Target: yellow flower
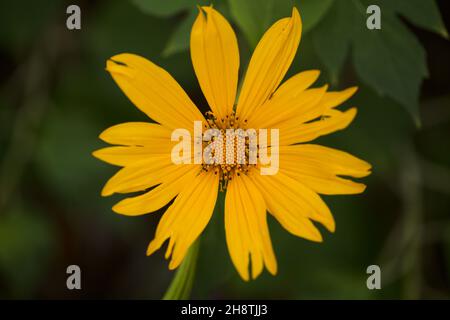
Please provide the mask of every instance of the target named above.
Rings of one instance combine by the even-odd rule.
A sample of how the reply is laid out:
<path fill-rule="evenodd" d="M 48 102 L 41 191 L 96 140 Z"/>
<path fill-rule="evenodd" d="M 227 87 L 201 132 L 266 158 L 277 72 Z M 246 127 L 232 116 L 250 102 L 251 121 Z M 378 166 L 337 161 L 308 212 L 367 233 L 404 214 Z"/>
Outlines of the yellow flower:
<path fill-rule="evenodd" d="M 312 241 L 321 242 L 323 237 L 311 221 L 322 223 L 332 233 L 336 228 L 331 212 L 318 194 L 356 194 L 364 191 L 365 185 L 343 178 L 345 176 L 360 178 L 370 174 L 371 165 L 347 153 L 313 144 L 300 144 L 347 127 L 356 115 L 356 108 L 341 112 L 335 108 L 356 93 L 356 87 L 337 92 L 326 91 L 328 87 L 310 88 L 320 74 L 315 70 L 298 73 L 280 85 L 295 55 L 301 38 L 302 23 L 297 9 L 293 9 L 292 16 L 278 20 L 264 35 L 252 55 L 236 105 L 239 62 L 238 44 L 231 26 L 223 16 L 211 7 L 202 7 L 191 31 L 190 50 L 194 71 L 211 110 L 205 118 L 180 86 L 166 71 L 142 57 L 131 54 L 119 54 L 107 61 L 107 69 L 121 89 L 138 108 L 157 123 L 133 122 L 116 125 L 104 131 L 99 137 L 106 142 L 115 145 L 94 152 L 94 156 L 108 163 L 122 167 L 104 186 L 102 195 L 146 191 L 140 195 L 124 199 L 112 208 L 116 213 L 133 216 L 156 211 L 175 199 L 161 218 L 154 239 L 149 245 L 147 255 L 154 253 L 169 239 L 166 258 L 172 257 L 168 268 L 173 269 L 179 266 L 189 248 L 202 232 L 211 218 L 219 191 L 226 191 L 224 215 L 227 245 L 233 263 L 243 279 L 255 278 L 262 272 L 264 265 L 272 275 L 277 273 L 277 265 L 268 229 L 266 212 L 271 213 L 285 229 L 295 235 Z M 273 175 L 260 175 L 260 165 L 184 164 L 173 164 L 170 152 L 176 143 L 171 140 L 172 130 L 186 128 L 192 135 L 194 121 L 201 121 L 205 128 L 275 128 L 279 129 L 279 171 Z"/>

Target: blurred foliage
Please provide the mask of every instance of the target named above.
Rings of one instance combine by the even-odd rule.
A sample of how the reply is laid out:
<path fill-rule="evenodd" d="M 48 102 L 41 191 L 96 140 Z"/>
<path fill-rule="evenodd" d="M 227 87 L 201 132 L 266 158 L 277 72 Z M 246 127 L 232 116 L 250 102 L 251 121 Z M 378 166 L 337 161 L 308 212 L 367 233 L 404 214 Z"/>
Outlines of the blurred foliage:
<path fill-rule="evenodd" d="M 65 27 L 67 0 L 44 2 L 5 2 L 0 3 L 0 206 L 0 298 L 161 298 L 175 275 L 169 271 L 162 252 L 146 258 L 145 250 L 163 210 L 146 216 L 132 218 L 115 215 L 109 208 L 122 197 L 100 198 L 102 184 L 117 170 L 91 157 L 90 152 L 103 145 L 98 138 L 99 132 L 114 124 L 129 121 L 148 121 L 119 90 L 104 69 L 106 59 L 123 51 L 140 54 L 166 69 L 176 78 L 198 106 L 205 112 L 207 105 L 195 77 L 188 52 L 190 28 L 198 12 L 197 5 L 212 4 L 230 20 L 237 33 L 240 49 L 242 77 L 253 49 L 264 32 L 276 19 L 290 14 L 293 4 L 299 8 L 303 22 L 302 43 L 288 75 L 307 69 L 323 69 L 318 85 L 330 82 L 333 91 L 357 84 L 361 89 L 347 106 L 359 106 L 359 115 L 347 130 L 319 139 L 317 143 L 348 151 L 374 164 L 373 174 L 365 181 L 368 187 L 364 194 L 350 197 L 324 197 L 336 217 L 337 231 L 332 235 L 323 230 L 325 241 L 320 245 L 289 235 L 269 216 L 269 224 L 279 268 L 276 278 L 265 273 L 255 281 L 243 283 L 232 265 L 226 247 L 222 212 L 217 209 L 201 240 L 193 293 L 194 298 L 450 298 L 450 184 L 450 152 L 445 142 L 450 134 L 449 44 L 447 30 L 450 8 L 448 1 L 416 0 L 374 0 L 382 9 L 382 31 L 365 28 L 367 0 L 223 0 L 205 1 L 181 0 L 79 1 L 82 12 L 82 31 L 69 31 Z M 80 264 L 83 276 L 81 292 L 70 292 L 65 288 L 66 266 Z M 366 287 L 366 267 L 371 264 L 381 264 L 383 290 L 370 292 Z"/>
<path fill-rule="evenodd" d="M 399 14 L 420 26 L 446 36 L 445 28 L 433 1 L 410 1 L 406 4 L 404 0 L 394 1 L 379 0 L 381 1 L 336 1 L 328 17 L 324 18 L 314 35 L 316 50 L 332 75 L 336 79 L 343 64 L 348 51 L 352 46 L 353 52 L 353 63 L 360 78 L 366 83 L 372 87 L 381 95 L 388 95 L 403 105 L 412 115 L 417 125 L 420 125 L 419 106 L 419 92 L 422 81 L 428 74 L 424 49 L 416 38 L 398 18 Z M 378 4 L 382 10 L 382 32 L 375 30 L 369 32 L 363 28 L 354 28 L 364 24 L 367 17 L 365 8 L 372 4 Z"/>
<path fill-rule="evenodd" d="M 331 6 L 333 0 L 313 1 L 315 0 L 277 0 L 260 1 L 256 0 L 243 1 L 235 0 L 228 0 L 233 18 L 244 33 L 252 48 L 254 48 L 264 33 L 270 26 L 275 21 L 283 17 L 290 16 L 293 6 L 300 8 L 302 17 L 302 33 L 305 34 L 316 25 Z"/>
<path fill-rule="evenodd" d="M 133 0 L 134 3 L 143 11 L 150 14 L 164 17 L 172 15 L 184 9 L 190 8 L 194 5 L 200 3 L 196 2 L 195 3 L 191 0 L 174 0 L 170 1 L 164 0 Z"/>
<path fill-rule="evenodd" d="M 370 1 L 362 0 L 339 1 L 331 0 L 264 0 L 228 0 L 232 18 L 244 33 L 250 46 L 254 48 L 264 32 L 274 21 L 289 14 L 293 6 L 297 6 L 300 10 L 303 22 L 303 36 L 321 22 L 312 35 L 317 53 L 330 73 L 332 82 L 336 83 L 341 69 L 350 49 L 353 48 L 353 63 L 360 78 L 379 93 L 393 98 L 409 111 L 416 124 L 420 127 L 419 102 L 419 92 L 422 81 L 428 74 L 424 49 L 411 32 L 403 24 L 398 16 L 402 16 L 422 28 L 435 32 L 447 38 L 448 34 L 434 0 L 395 1 L 385 0 Z M 170 15 L 192 7 L 188 1 L 167 1 L 161 6 L 159 1 L 145 0 L 136 0 L 136 4 L 145 12 L 155 15 Z M 196 10 L 189 12 L 173 35 L 164 53 L 168 55 L 187 48 L 190 29 Z M 376 30 L 370 31 L 363 27 L 367 19 L 366 8 L 374 3 L 382 8 L 382 33 Z"/>
<path fill-rule="evenodd" d="M 0 273 L 3 279 L 9 279 L 9 285 L 4 290 L 0 291 L 0 298 L 18 298 L 36 295 L 35 289 L 42 285 L 42 276 L 48 266 L 48 261 L 55 246 L 54 236 L 51 222 L 42 217 L 40 213 L 24 206 L 19 201 L 7 216 L 3 216 L 0 225 L 0 269 Z"/>

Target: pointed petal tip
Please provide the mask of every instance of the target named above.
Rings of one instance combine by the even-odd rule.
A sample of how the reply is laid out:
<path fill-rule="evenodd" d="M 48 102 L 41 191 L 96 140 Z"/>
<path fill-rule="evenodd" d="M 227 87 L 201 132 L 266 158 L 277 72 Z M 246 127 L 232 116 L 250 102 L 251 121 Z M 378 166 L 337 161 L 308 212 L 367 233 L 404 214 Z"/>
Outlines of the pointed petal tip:
<path fill-rule="evenodd" d="M 312 70 L 307 70 L 303 71 L 298 74 L 299 75 L 303 73 L 304 74 L 309 76 L 307 77 L 311 77 L 313 83 L 320 77 L 321 71 L 317 69 L 310 69 Z"/>
<path fill-rule="evenodd" d="M 330 224 L 329 224 L 325 226 L 329 232 L 334 233 L 335 233 L 336 227 L 334 219 L 333 220 Z"/>
<path fill-rule="evenodd" d="M 120 206 L 120 202 L 123 202 L 121 200 L 119 203 L 115 204 L 112 208 L 112 211 L 116 213 L 117 214 L 124 215 L 122 211 L 121 213 Z"/>
<path fill-rule="evenodd" d="M 149 256 L 153 254 L 153 253 L 160 247 L 156 245 L 155 240 L 152 240 L 149 244 L 147 248 L 146 255 Z"/>
<path fill-rule="evenodd" d="M 261 274 L 263 270 L 262 267 L 261 270 L 259 270 L 255 273 L 254 274 L 252 270 L 251 280 L 256 280 Z"/>
<path fill-rule="evenodd" d="M 205 13 L 206 13 L 204 9 L 205 7 L 206 6 L 202 6 L 197 4 L 196 6 L 199 12 L 199 16 L 200 14 L 203 18 Z"/>
<path fill-rule="evenodd" d="M 118 54 L 116 55 L 115 55 L 106 60 L 106 64 L 105 68 L 108 72 L 110 70 L 107 70 L 115 65 L 119 64 L 123 64 L 123 62 L 121 62 L 122 58 L 124 58 L 124 54 Z"/>
<path fill-rule="evenodd" d="M 217 13 L 217 12 L 214 8 L 212 2 L 209 6 L 203 5 L 204 6 L 198 5 L 197 6 L 198 10 L 199 8 L 200 13 L 202 13 L 206 15 L 211 14 L 213 12 Z"/>
<path fill-rule="evenodd" d="M 139 216 L 147 214 L 151 213 L 150 212 L 145 210 L 139 209 L 138 209 L 131 204 L 131 208 L 130 205 L 130 201 L 134 198 L 125 198 L 117 203 L 112 207 L 112 211 L 120 215 L 133 217 L 134 216 Z"/>
<path fill-rule="evenodd" d="M 110 190 L 105 190 L 105 188 L 103 188 L 101 192 L 101 196 L 104 197 L 106 197 L 111 195 L 115 192 L 111 192 Z"/>
<path fill-rule="evenodd" d="M 317 231 L 318 232 L 314 234 L 314 235 L 307 239 L 313 242 L 320 243 L 324 242 L 323 241 L 323 237 L 320 232 L 316 229 Z"/>
<path fill-rule="evenodd" d="M 104 139 L 106 139 L 106 133 L 105 135 L 106 130 L 109 130 L 107 129 L 105 130 L 98 135 L 98 138 L 103 141 L 106 142 L 108 142 Z"/>
<path fill-rule="evenodd" d="M 115 63 L 111 60 L 107 60 L 106 62 L 105 69 L 106 71 L 111 73 L 114 68 Z"/>
<path fill-rule="evenodd" d="M 127 216 L 134 216 L 143 214 L 145 213 L 141 213 L 131 212 L 128 210 L 127 211 L 126 200 L 128 199 L 124 199 L 115 204 L 112 208 L 112 211 L 116 213 L 117 214 Z"/>
<path fill-rule="evenodd" d="M 249 282 L 250 280 L 249 274 L 247 273 L 248 274 L 243 274 L 239 273 L 240 277 L 246 282 Z"/>
<path fill-rule="evenodd" d="M 126 59 L 134 56 L 138 56 L 137 55 L 130 53 L 119 53 L 109 58 L 107 61 L 112 61 L 112 62 L 125 64 Z"/>
<path fill-rule="evenodd" d="M 320 76 L 321 72 L 319 69 L 313 69 L 308 71 L 310 72 L 315 76 L 318 78 Z"/>
<path fill-rule="evenodd" d="M 99 139 L 107 143 L 111 143 L 110 140 L 111 142 L 109 135 L 110 137 L 111 130 L 114 128 L 118 128 L 116 127 L 120 126 L 124 124 L 117 124 L 112 126 L 111 126 L 103 130 L 98 136 Z M 112 143 L 113 144 L 118 144 L 116 143 Z"/>
<path fill-rule="evenodd" d="M 112 187 L 111 189 L 110 179 L 106 182 L 101 191 L 101 196 L 105 197 L 108 196 L 113 195 L 115 191 Z"/>
<path fill-rule="evenodd" d="M 102 188 L 101 192 L 101 196 L 103 196 L 104 197 L 113 195 L 115 191 L 111 189 L 107 182 L 106 185 Z"/>
<path fill-rule="evenodd" d="M 291 18 L 300 25 L 300 29 L 301 31 L 302 23 L 302 19 L 300 14 L 297 8 L 294 6 L 292 10 L 292 13 Z"/>
<path fill-rule="evenodd" d="M 175 264 L 173 259 L 172 259 L 169 264 L 168 268 L 170 269 L 168 270 L 175 270 L 178 266 L 178 264 Z"/>
<path fill-rule="evenodd" d="M 125 76 L 129 78 L 132 78 L 134 74 L 133 69 L 129 67 L 125 64 L 119 63 L 117 61 L 107 60 L 107 65 L 105 69 L 108 72 L 113 75 L 120 75 Z"/>
<path fill-rule="evenodd" d="M 173 249 L 173 245 L 174 243 L 172 239 L 174 238 L 171 238 L 169 242 L 169 245 L 168 245 L 165 253 L 164 256 L 166 260 L 169 259 L 172 254 Z"/>
<path fill-rule="evenodd" d="M 367 188 L 368 187 L 364 184 L 362 184 L 361 190 L 362 188 L 361 193 L 363 193 Z"/>
<path fill-rule="evenodd" d="M 345 112 L 348 113 L 353 119 L 357 114 L 357 109 L 356 107 L 352 107 Z"/>
<path fill-rule="evenodd" d="M 357 112 L 357 108 L 355 107 L 351 107 L 351 108 L 345 111 L 343 115 L 344 117 L 344 119 L 346 119 L 343 125 L 340 130 L 347 128 L 354 120 L 356 118 Z"/>
<path fill-rule="evenodd" d="M 274 276 L 276 276 L 278 271 L 278 268 L 276 260 L 275 263 L 273 266 L 271 265 L 266 264 L 266 267 L 270 274 Z"/>
<path fill-rule="evenodd" d="M 351 98 L 359 89 L 359 87 L 357 86 L 353 86 L 348 88 L 344 91 L 347 91 L 348 93 L 348 97 L 347 99 Z"/>
<path fill-rule="evenodd" d="M 92 150 L 91 154 L 93 157 L 98 159 L 101 160 L 98 154 L 99 154 L 99 152 L 101 149 L 93 151 Z"/>
<path fill-rule="evenodd" d="M 179 255 L 175 256 L 172 253 L 171 260 L 168 267 L 170 271 L 171 270 L 174 270 L 179 267 L 186 257 L 186 254 L 185 254 L 182 256 Z"/>

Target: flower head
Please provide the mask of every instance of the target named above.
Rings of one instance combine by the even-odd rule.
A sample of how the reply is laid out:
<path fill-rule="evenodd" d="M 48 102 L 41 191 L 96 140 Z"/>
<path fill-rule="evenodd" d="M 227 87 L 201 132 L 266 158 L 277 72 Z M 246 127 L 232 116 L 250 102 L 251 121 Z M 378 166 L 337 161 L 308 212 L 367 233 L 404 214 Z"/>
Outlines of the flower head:
<path fill-rule="evenodd" d="M 112 208 L 116 213 L 133 216 L 156 211 L 175 199 L 163 215 L 147 251 L 149 256 L 169 240 L 165 258 L 172 257 L 168 268 L 173 269 L 179 266 L 189 248 L 200 235 L 211 218 L 219 192 L 226 192 L 224 214 L 227 243 L 232 262 L 243 279 L 256 278 L 265 266 L 272 275 L 277 273 L 277 264 L 270 237 L 267 222 L 267 211 L 290 233 L 318 243 L 323 238 L 312 221 L 320 223 L 333 233 L 335 229 L 335 222 L 329 209 L 318 194 L 356 194 L 364 191 L 366 186 L 343 177 L 363 177 L 370 174 L 371 165 L 347 153 L 313 144 L 304 144 L 321 136 L 346 128 L 356 115 L 356 108 L 342 111 L 335 108 L 356 93 L 356 87 L 337 92 L 328 92 L 328 87 L 310 88 L 320 74 L 315 70 L 298 73 L 281 84 L 295 56 L 301 38 L 302 22 L 296 7 L 291 17 L 283 18 L 270 27 L 258 44 L 252 56 L 237 100 L 239 60 L 238 44 L 232 28 L 225 18 L 212 7 L 202 7 L 192 29 L 190 43 L 191 58 L 197 78 L 211 110 L 204 116 L 169 73 L 142 57 L 131 54 L 119 54 L 108 60 L 106 68 L 122 90 L 137 107 L 157 123 L 133 122 L 116 125 L 104 131 L 99 138 L 115 146 L 95 151 L 94 155 L 103 161 L 122 167 L 104 186 L 101 194 L 144 192 L 140 195 L 122 200 Z M 184 145 L 189 147 L 178 154 L 180 143 L 172 134 L 179 129 L 178 139 L 195 137 Z M 202 130 L 213 132 L 209 138 L 196 135 L 195 123 L 199 123 Z M 270 165 L 279 161 L 273 174 L 262 174 L 262 170 Z M 275 130 L 276 134 L 264 137 L 255 133 L 262 129 Z M 182 160 L 174 164 L 173 157 L 174 149 Z M 256 156 L 259 161 L 251 162 L 252 156 Z M 228 135 L 240 129 L 236 136 Z"/>

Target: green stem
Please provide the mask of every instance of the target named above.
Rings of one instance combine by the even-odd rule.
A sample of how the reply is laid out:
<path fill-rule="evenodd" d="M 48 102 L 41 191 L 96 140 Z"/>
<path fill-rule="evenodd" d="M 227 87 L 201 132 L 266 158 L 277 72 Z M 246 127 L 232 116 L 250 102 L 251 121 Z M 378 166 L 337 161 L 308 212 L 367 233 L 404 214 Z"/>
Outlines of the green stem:
<path fill-rule="evenodd" d="M 176 272 L 174 277 L 172 281 L 162 299 L 165 300 L 184 300 L 189 298 L 192 288 L 195 276 L 195 272 L 197 261 L 199 249 L 200 239 L 197 239 L 191 246 L 188 251 L 183 261 Z"/>
<path fill-rule="evenodd" d="M 418 161 L 417 156 L 412 147 L 405 147 L 403 153 L 404 157 L 402 163 L 403 168 L 401 174 L 401 186 L 404 202 L 403 242 L 408 244 L 403 261 L 403 267 L 406 272 L 403 288 L 404 298 L 409 299 L 420 299 L 422 286 L 422 268 L 421 264 L 422 258 L 421 246 L 422 242 L 423 207 L 422 192 L 421 188 L 422 184 L 422 177 Z"/>

